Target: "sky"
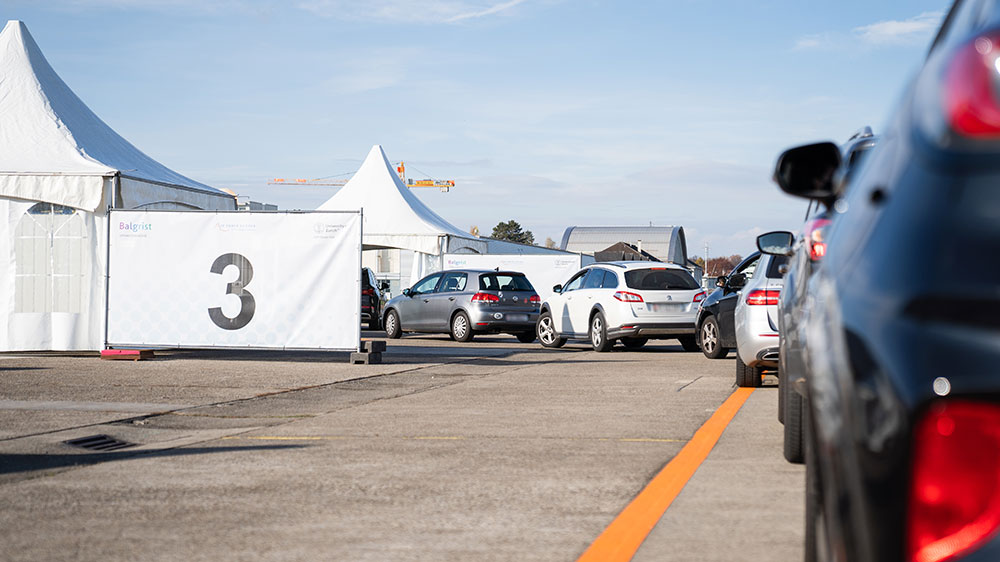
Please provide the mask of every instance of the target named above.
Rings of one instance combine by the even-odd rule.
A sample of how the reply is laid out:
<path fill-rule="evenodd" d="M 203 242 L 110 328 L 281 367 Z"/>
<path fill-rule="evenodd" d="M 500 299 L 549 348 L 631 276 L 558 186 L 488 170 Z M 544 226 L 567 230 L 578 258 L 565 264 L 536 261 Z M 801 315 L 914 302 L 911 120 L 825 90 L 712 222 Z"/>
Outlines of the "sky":
<path fill-rule="evenodd" d="M 405 161 L 409 178 L 455 179 L 453 190 L 414 189 L 427 205 L 463 231 L 475 226 L 486 236 L 499 221 L 517 220 L 541 244 L 573 225 L 683 225 L 691 255 L 747 255 L 760 232 L 800 228 L 807 203 L 782 194 L 770 178 L 779 152 L 797 144 L 826 140 L 841 143 L 863 125 L 880 131 L 907 80 L 915 73 L 950 3 L 940 0 L 805 2 L 790 0 L 672 0 L 619 2 L 597 0 L 44 0 L 0 0 L 0 18 L 23 20 L 56 72 L 98 116 L 148 155 L 190 178 L 286 209 L 315 209 L 337 188 L 268 186 L 268 178 L 348 178 L 376 143 L 393 162 Z"/>

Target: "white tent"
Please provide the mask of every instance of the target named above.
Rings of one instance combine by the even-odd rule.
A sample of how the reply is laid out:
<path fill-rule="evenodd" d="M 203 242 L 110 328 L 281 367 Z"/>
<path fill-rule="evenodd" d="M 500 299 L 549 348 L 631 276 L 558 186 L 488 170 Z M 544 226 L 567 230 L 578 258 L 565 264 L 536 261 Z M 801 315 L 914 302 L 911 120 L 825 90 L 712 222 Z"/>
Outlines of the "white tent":
<path fill-rule="evenodd" d="M 0 324 L 0 350 L 97 350 L 103 346 L 104 326 L 107 208 L 184 209 L 235 210 L 235 197 L 174 172 L 142 153 L 96 116 L 55 73 L 21 21 L 9 21 L 0 34 L 0 218 L 0 264 L 0 307 L 6 320 Z"/>
<path fill-rule="evenodd" d="M 438 215 L 417 198 L 403 183 L 392 167 L 380 145 L 374 145 L 357 171 L 341 190 L 320 206 L 317 210 L 363 210 L 363 248 L 367 250 L 395 248 L 415 251 L 410 280 L 414 281 L 427 273 L 441 269 L 444 253 L 487 253 L 487 243 L 463 232 Z"/>
<path fill-rule="evenodd" d="M 321 205 L 318 210 L 364 210 L 363 232 L 363 249 L 401 248 L 432 255 L 439 255 L 464 248 L 479 253 L 485 252 L 487 246 L 484 242 L 464 233 L 435 213 L 415 196 L 403 183 L 393 169 L 380 145 L 374 145 L 362 165 L 342 189 Z"/>

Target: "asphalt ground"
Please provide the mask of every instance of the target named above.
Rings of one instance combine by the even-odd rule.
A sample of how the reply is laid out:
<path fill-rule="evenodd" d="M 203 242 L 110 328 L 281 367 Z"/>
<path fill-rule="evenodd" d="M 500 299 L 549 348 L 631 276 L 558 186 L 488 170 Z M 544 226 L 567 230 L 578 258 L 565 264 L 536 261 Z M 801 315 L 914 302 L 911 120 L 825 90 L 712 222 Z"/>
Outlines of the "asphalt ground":
<path fill-rule="evenodd" d="M 781 457 L 781 427 L 776 418 L 777 392 L 771 381 L 745 398 L 701 462 L 685 461 L 709 419 L 734 395 L 735 358 L 711 361 L 670 341 L 652 342 L 641 350 L 598 354 L 579 344 L 552 351 L 505 336 L 480 337 L 466 345 L 439 336 L 409 336 L 391 341 L 380 365 L 351 365 L 343 353 L 209 350 L 160 351 L 152 361 L 102 361 L 92 354 L 0 354 L 0 560 L 576 560 L 616 525 L 641 536 L 635 547 L 612 544 L 619 560 L 801 560 L 804 471 Z M 64 441 L 100 434 L 133 444 L 117 451 L 95 452 L 67 445 Z M 640 496 L 654 507 L 628 516 L 627 507 Z M 673 470 L 686 462 L 694 473 L 687 481 Z M 664 480 L 681 490 L 673 499 L 662 492 Z"/>

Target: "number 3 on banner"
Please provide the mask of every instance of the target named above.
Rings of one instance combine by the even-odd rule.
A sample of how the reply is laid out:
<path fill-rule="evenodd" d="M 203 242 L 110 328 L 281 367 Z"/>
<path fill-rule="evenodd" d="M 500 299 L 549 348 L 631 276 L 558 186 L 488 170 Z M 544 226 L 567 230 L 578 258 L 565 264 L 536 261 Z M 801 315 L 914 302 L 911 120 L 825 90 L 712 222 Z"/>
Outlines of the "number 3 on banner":
<path fill-rule="evenodd" d="M 253 277 L 253 269 L 249 260 L 242 255 L 235 253 L 227 253 L 218 257 L 211 266 L 211 273 L 222 274 L 225 268 L 230 265 L 235 265 L 239 270 L 239 274 L 236 280 L 227 285 L 227 294 L 233 294 L 239 296 L 241 303 L 241 309 L 235 318 L 229 318 L 223 314 L 221 307 L 213 307 L 208 310 L 209 315 L 214 324 L 225 330 L 237 330 L 246 326 L 251 320 L 255 311 L 255 301 L 251 293 L 245 289 Z"/>

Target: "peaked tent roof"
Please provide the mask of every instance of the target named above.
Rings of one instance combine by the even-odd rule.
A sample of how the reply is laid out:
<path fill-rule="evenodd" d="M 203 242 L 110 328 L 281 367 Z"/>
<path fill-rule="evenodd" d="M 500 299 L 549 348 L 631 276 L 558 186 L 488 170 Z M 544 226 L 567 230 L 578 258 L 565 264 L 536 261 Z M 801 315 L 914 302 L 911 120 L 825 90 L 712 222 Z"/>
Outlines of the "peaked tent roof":
<path fill-rule="evenodd" d="M 341 190 L 320 206 L 317 210 L 363 210 L 363 243 L 366 249 L 381 248 L 403 248 L 434 255 L 465 248 L 481 253 L 486 253 L 486 243 L 463 232 L 438 215 L 417 198 L 404 184 L 393 169 L 380 145 L 374 145 L 359 169 Z M 441 238 L 446 238 L 443 245 Z"/>
<path fill-rule="evenodd" d="M 148 190 L 158 185 L 190 191 L 209 202 L 221 196 L 231 200 L 232 196 L 179 174 L 149 157 L 119 135 L 90 110 L 56 74 L 21 21 L 10 20 L 0 34 L 0 196 L 51 202 L 93 211 L 103 204 L 104 178 L 120 172 L 123 177 L 151 184 L 143 187 Z"/>

